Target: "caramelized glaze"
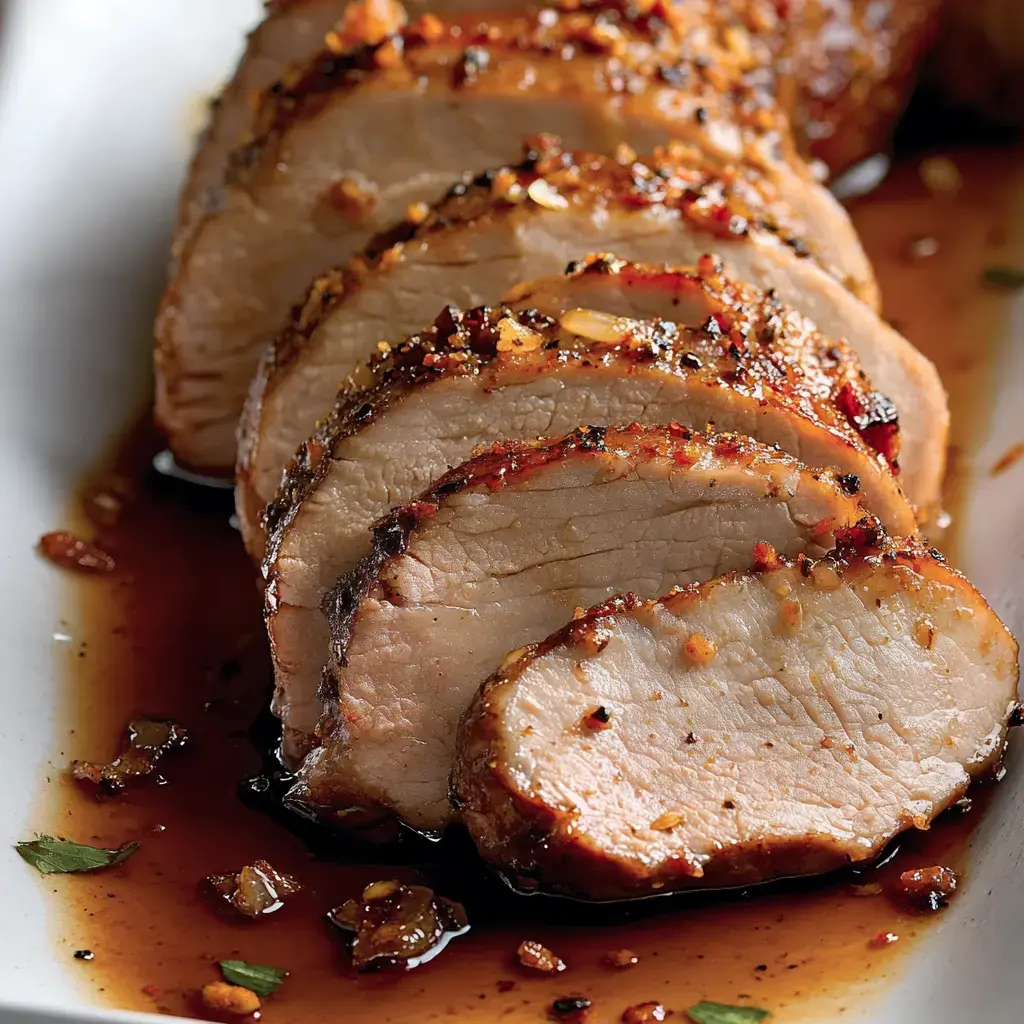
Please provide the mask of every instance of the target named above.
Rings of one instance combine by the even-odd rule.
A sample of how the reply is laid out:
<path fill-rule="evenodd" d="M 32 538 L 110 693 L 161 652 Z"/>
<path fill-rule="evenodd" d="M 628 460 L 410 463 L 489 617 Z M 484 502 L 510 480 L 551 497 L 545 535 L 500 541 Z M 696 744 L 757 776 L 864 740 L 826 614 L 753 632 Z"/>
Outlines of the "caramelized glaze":
<path fill-rule="evenodd" d="M 123 1008 L 197 1014 L 196 990 L 218 977 L 215 960 L 233 958 L 286 968 L 292 973 L 263 1007 L 264 1020 L 303 1024 L 334 1016 L 347 1021 L 543 1020 L 553 999 L 578 995 L 593 1001 L 590 1022 L 616 1021 L 629 1005 L 657 1000 L 676 1012 L 701 999 L 764 1006 L 786 1022 L 815 1021 L 878 996 L 930 921 L 849 883 L 894 889 L 901 871 L 938 864 L 964 869 L 970 886 L 969 838 L 986 791 L 976 791 L 974 811 L 943 818 L 930 832 L 912 835 L 889 864 L 853 878 L 687 905 L 665 901 L 614 912 L 510 895 L 480 869 L 457 836 L 451 844 L 373 851 L 349 841 L 309 849 L 296 834 L 238 798 L 239 782 L 260 770 L 261 731 L 250 728 L 269 696 L 269 668 L 254 572 L 230 526 L 227 496 L 188 489 L 146 472 L 158 441 L 148 428 L 138 428 L 115 460 L 116 471 L 138 485 L 117 523 L 96 528 L 96 541 L 116 559 L 116 572 L 99 578 L 68 577 L 70 603 L 63 630 L 75 637 L 68 658 L 64 734 L 34 827 L 107 847 L 138 839 L 142 847 L 123 867 L 105 873 L 46 878 L 58 914 L 57 953 L 81 977 L 83 997 Z M 1007 295 L 982 288 L 981 275 L 987 264 L 1020 265 L 1022 238 L 1006 233 L 1019 153 L 958 155 L 966 183 L 955 198 L 928 195 L 913 164 L 902 168 L 854 214 L 880 275 L 890 316 L 939 366 L 954 401 L 954 442 L 962 453 L 984 430 L 993 343 L 1008 309 Z M 473 929 L 429 964 L 408 974 L 352 975 L 341 935 L 323 917 L 373 880 L 390 877 L 433 885 L 440 894 L 465 903 Z M 172 718 L 189 729 L 190 747 L 164 762 L 165 786 L 140 785 L 102 803 L 71 781 L 66 768 L 74 758 L 102 761 L 119 752 L 126 722 L 138 714 Z M 236 870 L 262 857 L 306 886 L 273 915 L 254 921 L 224 916 L 200 890 L 204 875 Z M 541 941 L 568 965 L 551 976 L 519 966 L 515 952 L 523 940 Z M 914 263 L 908 245 L 921 235 L 939 239 L 938 254 Z M 604 962 L 607 953 L 629 949 L 639 962 L 620 970 Z M 94 959 L 73 958 L 87 948 Z"/>

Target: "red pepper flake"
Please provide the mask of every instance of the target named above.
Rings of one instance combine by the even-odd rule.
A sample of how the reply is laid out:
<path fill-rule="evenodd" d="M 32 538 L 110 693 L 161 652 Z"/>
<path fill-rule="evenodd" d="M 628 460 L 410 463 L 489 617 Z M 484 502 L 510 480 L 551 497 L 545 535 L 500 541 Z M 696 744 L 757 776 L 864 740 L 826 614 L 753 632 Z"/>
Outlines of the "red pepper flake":
<path fill-rule="evenodd" d="M 891 932 L 878 932 L 869 942 L 869 947 L 877 949 L 884 948 L 893 944 L 899 941 L 899 936 Z"/>
<path fill-rule="evenodd" d="M 622 1024 L 650 1024 L 665 1021 L 668 1013 L 663 1004 L 655 1001 L 649 1001 L 629 1007 L 623 1013 L 621 1017 Z"/>
<path fill-rule="evenodd" d="M 992 467 L 990 471 L 990 476 L 997 476 L 1011 468 L 1024 456 L 1024 443 L 1018 442 L 1007 449 Z"/>
<path fill-rule="evenodd" d="M 759 541 L 754 546 L 753 553 L 754 569 L 763 572 L 771 571 L 780 568 L 781 562 L 775 549 L 770 543 L 763 541 Z"/>
<path fill-rule="evenodd" d="M 94 544 L 83 540 L 66 531 L 54 531 L 41 536 L 38 546 L 40 553 L 55 565 L 68 570 L 95 573 L 108 573 L 115 570 L 115 562 L 111 556 Z"/>
<path fill-rule="evenodd" d="M 597 706 L 589 711 L 584 717 L 582 721 L 583 726 L 588 729 L 595 732 L 603 731 L 611 728 L 611 713 L 603 706 Z"/>
<path fill-rule="evenodd" d="M 531 940 L 525 940 L 518 946 L 517 955 L 520 965 L 547 974 L 555 974 L 566 970 L 566 964 L 549 949 L 538 942 Z"/>

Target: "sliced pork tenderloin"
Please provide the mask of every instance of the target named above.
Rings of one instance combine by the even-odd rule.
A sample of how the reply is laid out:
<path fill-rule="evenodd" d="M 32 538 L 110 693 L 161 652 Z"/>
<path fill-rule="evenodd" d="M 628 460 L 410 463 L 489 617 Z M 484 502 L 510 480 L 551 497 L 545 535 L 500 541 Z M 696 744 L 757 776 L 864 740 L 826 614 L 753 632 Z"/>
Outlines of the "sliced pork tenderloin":
<path fill-rule="evenodd" d="M 325 710 L 317 729 L 318 743 L 302 764 L 289 799 L 305 808 L 337 811 L 354 805 L 389 808 L 417 829 L 436 830 L 448 819 L 446 791 L 458 721 L 476 689 L 511 646 L 538 640 L 580 608 L 625 589 L 647 595 L 662 593 L 673 580 L 701 580 L 749 563 L 756 544 L 766 541 L 791 554 L 828 549 L 835 530 L 853 523 L 862 510 L 831 472 L 811 471 L 793 459 L 740 435 L 698 436 L 681 427 L 638 427 L 623 429 L 588 428 L 556 440 L 500 443 L 449 473 L 413 503 L 395 509 L 375 527 L 373 551 L 325 597 L 324 607 L 331 624 L 331 667 L 322 689 Z"/>
<path fill-rule="evenodd" d="M 802 0 L 781 11 L 775 0 L 743 0 L 729 7 L 712 0 L 685 0 L 708 26 L 719 23 L 737 48 L 748 50 L 748 60 L 770 67 L 787 53 L 794 54 L 793 64 L 798 83 L 792 117 L 802 147 L 838 170 L 884 147 L 918 56 L 923 52 L 937 0 L 901 0 L 880 12 L 874 0 L 857 0 L 839 5 L 821 0 Z M 257 96 L 288 73 L 290 66 L 311 59 L 321 50 L 330 31 L 332 45 L 378 42 L 388 31 L 428 12 L 443 17 L 458 13 L 537 9 L 560 5 L 519 0 L 408 0 L 400 5 L 394 0 L 291 0 L 271 4 L 264 20 L 251 34 L 244 54 L 232 78 L 213 105 L 210 122 L 198 144 L 183 191 L 179 215 L 178 244 L 223 182 L 230 152 L 252 132 Z"/>
<path fill-rule="evenodd" d="M 516 314 L 503 308 L 444 312 L 434 327 L 376 361 L 372 386 L 342 395 L 338 406 L 290 466 L 280 496 L 267 511 L 266 612 L 277 681 L 274 706 L 285 722 L 286 754 L 301 753 L 317 718 L 316 694 L 328 629 L 318 609 L 324 592 L 368 551 L 370 525 L 394 504 L 409 500 L 448 468 L 468 458 L 475 445 L 501 438 L 524 438 L 568 432 L 580 423 L 681 423 L 749 434 L 818 467 L 837 466 L 848 490 L 861 492 L 867 505 L 900 530 L 914 530 L 914 516 L 888 466 L 899 446 L 892 424 L 866 429 L 850 419 L 848 408 L 876 405 L 849 348 L 821 338 L 805 320 L 760 293 L 696 272 L 634 269 L 637 293 L 654 289 L 675 320 L 634 322 L 578 311 L 564 326 L 526 310 Z M 577 304 L 571 282 L 564 293 L 570 310 Z"/>
<path fill-rule="evenodd" d="M 482 855 L 524 889 L 541 887 L 593 900 L 634 897 L 685 888 L 743 885 L 776 878 L 824 872 L 876 857 L 896 834 L 911 827 L 923 829 L 964 792 L 970 780 L 999 762 L 1017 694 L 1017 644 L 977 591 L 934 552 L 909 541 L 891 541 L 867 521 L 839 536 L 840 547 L 820 561 L 780 559 L 765 548 L 755 569 L 674 590 L 657 602 L 621 597 L 592 609 L 540 644 L 513 651 L 482 687 L 461 724 L 452 796 Z"/>
<path fill-rule="evenodd" d="M 853 402 L 850 413 L 883 428 L 885 419 L 898 418 L 900 429 L 900 481 L 911 501 L 918 505 L 923 518 L 938 510 L 946 463 L 949 417 L 947 396 L 935 366 L 908 341 L 863 304 L 840 288 L 822 287 L 820 274 L 814 288 L 795 294 L 791 302 L 828 336 L 845 339 L 854 349 L 872 385 L 889 400 L 858 410 Z M 526 283 L 506 295 L 507 302 L 556 316 L 567 307 L 565 288 L 571 286 L 574 302 L 628 317 L 667 316 L 658 288 L 642 287 L 638 291 L 636 278 L 630 273 L 608 281 L 609 264 L 601 258 L 570 266 L 563 279 L 555 277 L 536 283 Z M 782 285 L 774 290 L 783 301 L 791 301 Z M 672 292 L 671 277 L 664 279 L 664 287 Z"/>
<path fill-rule="evenodd" d="M 615 158 L 564 150 L 548 139 L 518 166 L 500 168 L 457 188 L 416 223 L 407 221 L 373 242 L 346 266 L 319 277 L 264 355 L 251 387 L 239 430 L 239 459 L 236 472 L 243 537 L 255 557 L 262 557 L 263 539 L 255 517 L 274 496 L 284 466 L 332 404 L 339 383 L 371 355 L 381 340 L 394 341 L 415 332 L 435 314 L 440 300 L 466 309 L 496 299 L 521 280 L 560 272 L 575 256 L 613 244 L 618 257 L 692 264 L 713 244 L 729 275 L 763 289 L 774 288 L 778 296 L 809 315 L 824 311 L 826 321 L 855 327 L 879 323 L 809 252 L 813 247 L 798 236 L 797 215 L 767 194 L 764 180 L 730 171 L 720 175 L 682 146 L 640 161 L 627 152 Z"/>
<path fill-rule="evenodd" d="M 176 272 L 163 298 L 157 322 L 157 416 L 179 461 L 194 468 L 230 473 L 235 463 L 235 426 L 259 356 L 313 276 L 353 256 L 372 236 L 398 220 L 412 203 L 436 201 L 465 172 L 476 173 L 516 159 L 525 136 L 555 132 L 571 147 L 604 151 L 620 142 L 641 153 L 678 137 L 724 168 L 741 162 L 762 173 L 802 220 L 810 243 L 853 282 L 870 282 L 872 274 L 846 215 L 794 154 L 785 117 L 775 106 L 770 82 L 682 5 L 626 16 L 615 0 L 605 0 L 584 11 L 444 20 L 428 17 L 374 46 L 317 56 L 291 81 L 267 92 L 255 128 L 256 141 L 234 154 L 219 206 L 205 215 L 184 244 Z"/>

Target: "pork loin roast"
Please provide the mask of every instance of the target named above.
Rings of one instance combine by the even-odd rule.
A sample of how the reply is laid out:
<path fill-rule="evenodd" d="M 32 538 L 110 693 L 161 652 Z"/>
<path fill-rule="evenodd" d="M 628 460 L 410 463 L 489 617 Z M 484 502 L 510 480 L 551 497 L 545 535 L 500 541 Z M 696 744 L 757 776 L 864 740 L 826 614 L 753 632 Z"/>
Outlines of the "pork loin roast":
<path fill-rule="evenodd" d="M 779 559 L 764 548 L 756 569 L 681 588 L 652 603 L 625 596 L 596 607 L 538 645 L 513 651 L 481 689 L 461 724 L 452 796 L 482 854 L 523 888 L 547 887 L 587 899 L 623 898 L 691 887 L 743 885 L 768 879 L 827 871 L 877 856 L 893 836 L 910 827 L 924 828 L 1003 754 L 1007 721 L 1016 701 L 1018 645 L 972 585 L 936 554 L 912 542 L 887 540 L 867 522 L 839 536 L 840 547 L 820 561 Z"/>
<path fill-rule="evenodd" d="M 935 366 L 909 342 L 864 305 L 839 288 L 824 287 L 817 276 L 813 288 L 794 296 L 795 309 L 811 318 L 826 336 L 845 339 L 854 349 L 869 380 L 889 401 L 873 401 L 873 408 L 852 412 L 865 423 L 872 419 L 882 429 L 886 420 L 898 417 L 900 428 L 899 460 L 901 484 L 924 517 L 938 510 L 946 462 L 949 416 L 947 396 Z M 588 290 L 600 309 L 625 316 L 667 315 L 656 289 L 646 289 L 646 297 L 655 303 L 653 308 L 643 306 L 644 297 L 635 293 L 636 278 L 630 274 L 609 282 L 596 277 L 586 264 L 570 267 L 563 280 L 550 278 L 538 283 L 526 283 L 508 295 L 506 300 L 554 316 L 566 308 L 565 288 L 571 280 L 574 303 L 591 306 Z M 781 285 L 774 291 L 782 300 L 789 301 Z M 786 282 L 790 291 L 794 282 Z"/>
<path fill-rule="evenodd" d="M 444 476 L 415 502 L 395 509 L 375 527 L 373 551 L 325 597 L 324 607 L 331 624 L 331 667 L 321 688 L 326 708 L 317 730 L 318 743 L 302 764 L 289 799 L 300 805 L 336 811 L 353 805 L 387 807 L 418 829 L 438 830 L 448 818 L 446 791 L 458 721 L 476 689 L 511 646 L 538 640 L 575 611 L 623 590 L 649 595 L 664 592 L 673 581 L 701 580 L 749 563 L 756 544 L 765 540 L 791 555 L 828 549 L 835 529 L 851 524 L 861 514 L 859 504 L 831 472 L 809 470 L 793 459 L 740 435 L 698 436 L 681 427 L 638 427 L 622 429 L 588 428 L 553 441 L 500 443 Z"/>
<path fill-rule="evenodd" d="M 235 463 L 235 425 L 259 356 L 312 276 L 353 256 L 372 235 L 398 220 L 412 203 L 436 201 L 464 172 L 476 173 L 517 159 L 524 138 L 544 131 L 560 135 L 568 146 L 606 151 L 620 142 L 641 153 L 679 137 L 725 167 L 741 162 L 761 171 L 806 224 L 805 235 L 854 281 L 871 281 L 870 269 L 844 212 L 794 154 L 784 114 L 774 104 L 770 80 L 703 25 L 693 22 L 688 4 L 626 16 L 615 0 L 605 0 L 584 11 L 465 19 L 424 18 L 384 41 L 340 54 L 326 50 L 280 87 L 267 92 L 255 126 L 255 141 L 234 154 L 219 204 L 189 233 L 157 319 L 157 416 L 178 459 L 193 468 L 230 473 Z"/>
<path fill-rule="evenodd" d="M 871 0 L 837 4 L 820 0 L 800 0 L 782 8 L 773 0 L 741 0 L 726 6 L 715 0 L 685 0 L 690 8 L 699 8 L 705 24 L 721 23 L 736 47 L 749 49 L 749 59 L 773 67 L 776 59 L 790 55 L 798 84 L 792 117 L 801 145 L 837 170 L 883 147 L 917 61 L 930 35 L 930 23 L 938 0 L 900 0 L 882 10 Z M 252 132 L 255 99 L 297 63 L 303 63 L 321 51 L 326 35 L 333 30 L 334 45 L 359 42 L 376 43 L 387 33 L 428 11 L 434 15 L 560 6 L 523 0 L 408 0 L 400 5 L 393 0 L 289 0 L 272 4 L 263 22 L 251 34 L 244 54 L 232 78 L 213 105 L 209 125 L 200 140 L 183 191 L 179 219 L 179 238 L 201 213 L 207 199 L 223 181 L 230 152 Z"/>
<path fill-rule="evenodd" d="M 452 192 L 417 222 L 407 221 L 386 233 L 346 266 L 317 278 L 261 361 L 240 423 L 237 477 L 243 538 L 256 558 L 263 557 L 263 537 L 255 516 L 274 497 L 284 466 L 332 404 L 339 383 L 368 358 L 381 340 L 395 341 L 415 332 L 435 315 L 440 299 L 464 309 L 500 299 L 508 289 L 522 280 L 560 272 L 575 256 L 612 245 L 623 259 L 694 263 L 712 244 L 731 276 L 762 289 L 774 288 L 780 298 L 852 339 L 865 330 L 891 333 L 810 254 L 814 246 L 799 237 L 797 215 L 767 194 L 765 180 L 729 171 L 723 176 L 700 162 L 687 147 L 672 147 L 641 162 L 628 152 L 616 158 L 562 150 L 553 139 L 541 139 L 522 164 L 491 171 Z"/>
<path fill-rule="evenodd" d="M 649 290 L 675 320 L 635 322 L 591 312 L 560 324 L 527 311 L 514 314 L 504 308 L 444 311 L 434 327 L 391 351 L 374 365 L 375 385 L 346 394 L 291 466 L 278 500 L 267 510 L 267 619 L 277 679 L 275 708 L 286 724 L 286 753 L 299 753 L 316 720 L 316 691 L 327 643 L 326 624 L 318 610 L 323 593 L 367 551 L 370 525 L 392 505 L 409 500 L 448 468 L 468 458 L 475 445 L 499 438 L 524 438 L 568 432 L 580 423 L 681 423 L 745 433 L 782 448 L 812 466 L 838 466 L 848 489 L 862 491 L 866 504 L 899 529 L 914 530 L 914 515 L 887 466 L 899 444 L 891 423 L 864 429 L 848 410 L 886 404 L 873 398 L 848 347 L 823 340 L 806 321 L 759 292 L 735 286 L 716 275 L 638 267 L 629 273 L 614 259 L 589 264 L 602 280 L 631 277 L 638 307 Z M 569 281 L 563 294 L 572 310 L 582 273 Z"/>

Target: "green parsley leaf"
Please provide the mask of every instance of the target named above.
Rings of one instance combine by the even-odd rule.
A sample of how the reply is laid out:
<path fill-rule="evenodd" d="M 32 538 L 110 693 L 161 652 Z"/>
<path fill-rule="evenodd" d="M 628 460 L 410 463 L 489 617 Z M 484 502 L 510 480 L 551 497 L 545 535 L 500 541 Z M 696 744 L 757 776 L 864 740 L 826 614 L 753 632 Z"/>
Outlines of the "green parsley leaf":
<path fill-rule="evenodd" d="M 769 1015 L 768 1011 L 756 1007 L 727 1005 L 715 1002 L 701 1001 L 685 1011 L 695 1024 L 755 1024 Z"/>
<path fill-rule="evenodd" d="M 34 840 L 17 843 L 14 848 L 24 860 L 43 874 L 56 874 L 86 872 L 119 865 L 138 849 L 139 843 L 129 842 L 117 849 L 106 849 L 79 844 L 71 841 L 47 836 L 41 836 Z"/>
<path fill-rule="evenodd" d="M 983 277 L 986 283 L 997 287 L 1009 289 L 1018 289 L 1024 287 L 1024 269 L 1002 266 L 993 266 L 985 269 Z"/>
<path fill-rule="evenodd" d="M 268 997 L 279 987 L 288 972 L 278 968 L 248 963 L 240 960 L 219 961 L 220 968 L 225 981 L 250 989 L 261 997 Z"/>

